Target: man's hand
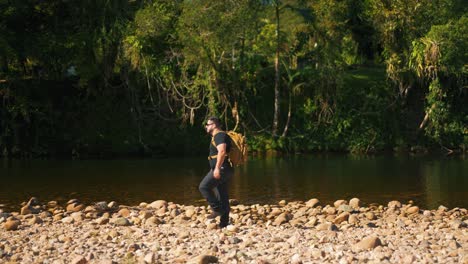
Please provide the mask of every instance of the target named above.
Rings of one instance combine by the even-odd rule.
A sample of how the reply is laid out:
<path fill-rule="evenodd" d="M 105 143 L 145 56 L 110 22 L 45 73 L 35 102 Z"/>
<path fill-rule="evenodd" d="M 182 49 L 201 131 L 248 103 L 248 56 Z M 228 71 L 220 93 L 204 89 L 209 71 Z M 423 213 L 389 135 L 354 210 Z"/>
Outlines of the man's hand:
<path fill-rule="evenodd" d="M 220 169 L 216 167 L 213 172 L 213 177 L 218 180 L 221 178 Z"/>

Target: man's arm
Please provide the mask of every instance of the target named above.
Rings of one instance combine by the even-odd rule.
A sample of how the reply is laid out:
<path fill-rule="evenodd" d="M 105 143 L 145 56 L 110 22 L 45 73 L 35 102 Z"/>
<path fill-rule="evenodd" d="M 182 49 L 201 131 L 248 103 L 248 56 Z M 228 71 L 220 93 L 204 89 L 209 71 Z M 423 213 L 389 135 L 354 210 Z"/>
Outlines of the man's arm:
<path fill-rule="evenodd" d="M 218 152 L 217 156 L 217 160 L 213 173 L 214 178 L 216 179 L 220 179 L 220 169 L 223 163 L 226 156 L 226 143 L 223 143 L 216 146 Z"/>

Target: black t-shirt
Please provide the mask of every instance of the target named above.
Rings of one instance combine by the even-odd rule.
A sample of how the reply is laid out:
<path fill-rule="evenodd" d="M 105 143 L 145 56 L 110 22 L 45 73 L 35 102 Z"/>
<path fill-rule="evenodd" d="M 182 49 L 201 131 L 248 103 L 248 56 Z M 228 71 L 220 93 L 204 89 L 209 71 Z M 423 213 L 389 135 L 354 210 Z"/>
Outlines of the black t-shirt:
<path fill-rule="evenodd" d="M 213 137 L 211 141 L 210 140 L 209 155 L 210 157 L 214 156 L 218 154 L 218 150 L 217 149 L 214 145 L 218 146 L 220 144 L 226 143 L 226 152 L 227 154 L 230 150 L 231 146 L 231 140 L 229 136 L 224 132 L 218 132 L 214 137 L 214 143 L 216 144 L 213 144 Z M 210 167 L 213 169 L 216 166 L 217 158 L 214 158 L 209 160 Z M 227 158 L 225 158 L 223 164 L 223 166 L 230 166 Z"/>

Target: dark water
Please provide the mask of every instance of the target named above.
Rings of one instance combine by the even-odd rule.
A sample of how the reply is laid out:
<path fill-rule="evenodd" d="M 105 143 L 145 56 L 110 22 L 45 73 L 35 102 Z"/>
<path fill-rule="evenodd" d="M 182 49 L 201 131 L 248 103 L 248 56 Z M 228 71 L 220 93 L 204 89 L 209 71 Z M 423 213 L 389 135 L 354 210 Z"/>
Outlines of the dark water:
<path fill-rule="evenodd" d="M 245 204 L 263 203 L 275 203 L 283 199 L 290 201 L 317 198 L 323 203 L 331 203 L 336 200 L 357 197 L 365 204 L 373 203 L 386 204 L 391 200 L 398 200 L 405 203 L 412 200 L 422 208 L 432 209 L 442 205 L 450 208 L 457 207 L 468 208 L 468 160 L 463 158 L 395 157 L 361 157 L 342 155 L 325 155 L 321 156 L 298 156 L 286 158 L 252 158 L 247 165 L 238 169 L 231 185 L 231 197 Z M 44 202 L 55 200 L 63 203 L 72 198 L 77 198 L 86 203 L 101 201 L 116 201 L 121 204 L 134 205 L 144 201 L 149 202 L 160 199 L 186 204 L 205 204 L 198 191 L 198 183 L 207 171 L 207 163 L 205 157 L 181 159 L 146 160 L 58 160 L 0 161 L 0 206 L 7 210 L 19 210 L 21 202 L 35 196 Z"/>

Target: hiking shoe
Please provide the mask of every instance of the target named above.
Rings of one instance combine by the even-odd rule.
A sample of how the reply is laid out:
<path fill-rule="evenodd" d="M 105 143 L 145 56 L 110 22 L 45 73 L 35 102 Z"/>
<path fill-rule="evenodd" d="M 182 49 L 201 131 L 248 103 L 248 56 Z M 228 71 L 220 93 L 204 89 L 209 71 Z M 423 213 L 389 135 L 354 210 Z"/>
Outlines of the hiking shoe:
<path fill-rule="evenodd" d="M 207 216 L 207 219 L 213 219 L 224 214 L 222 213 L 224 212 L 213 210 L 211 214 Z"/>

